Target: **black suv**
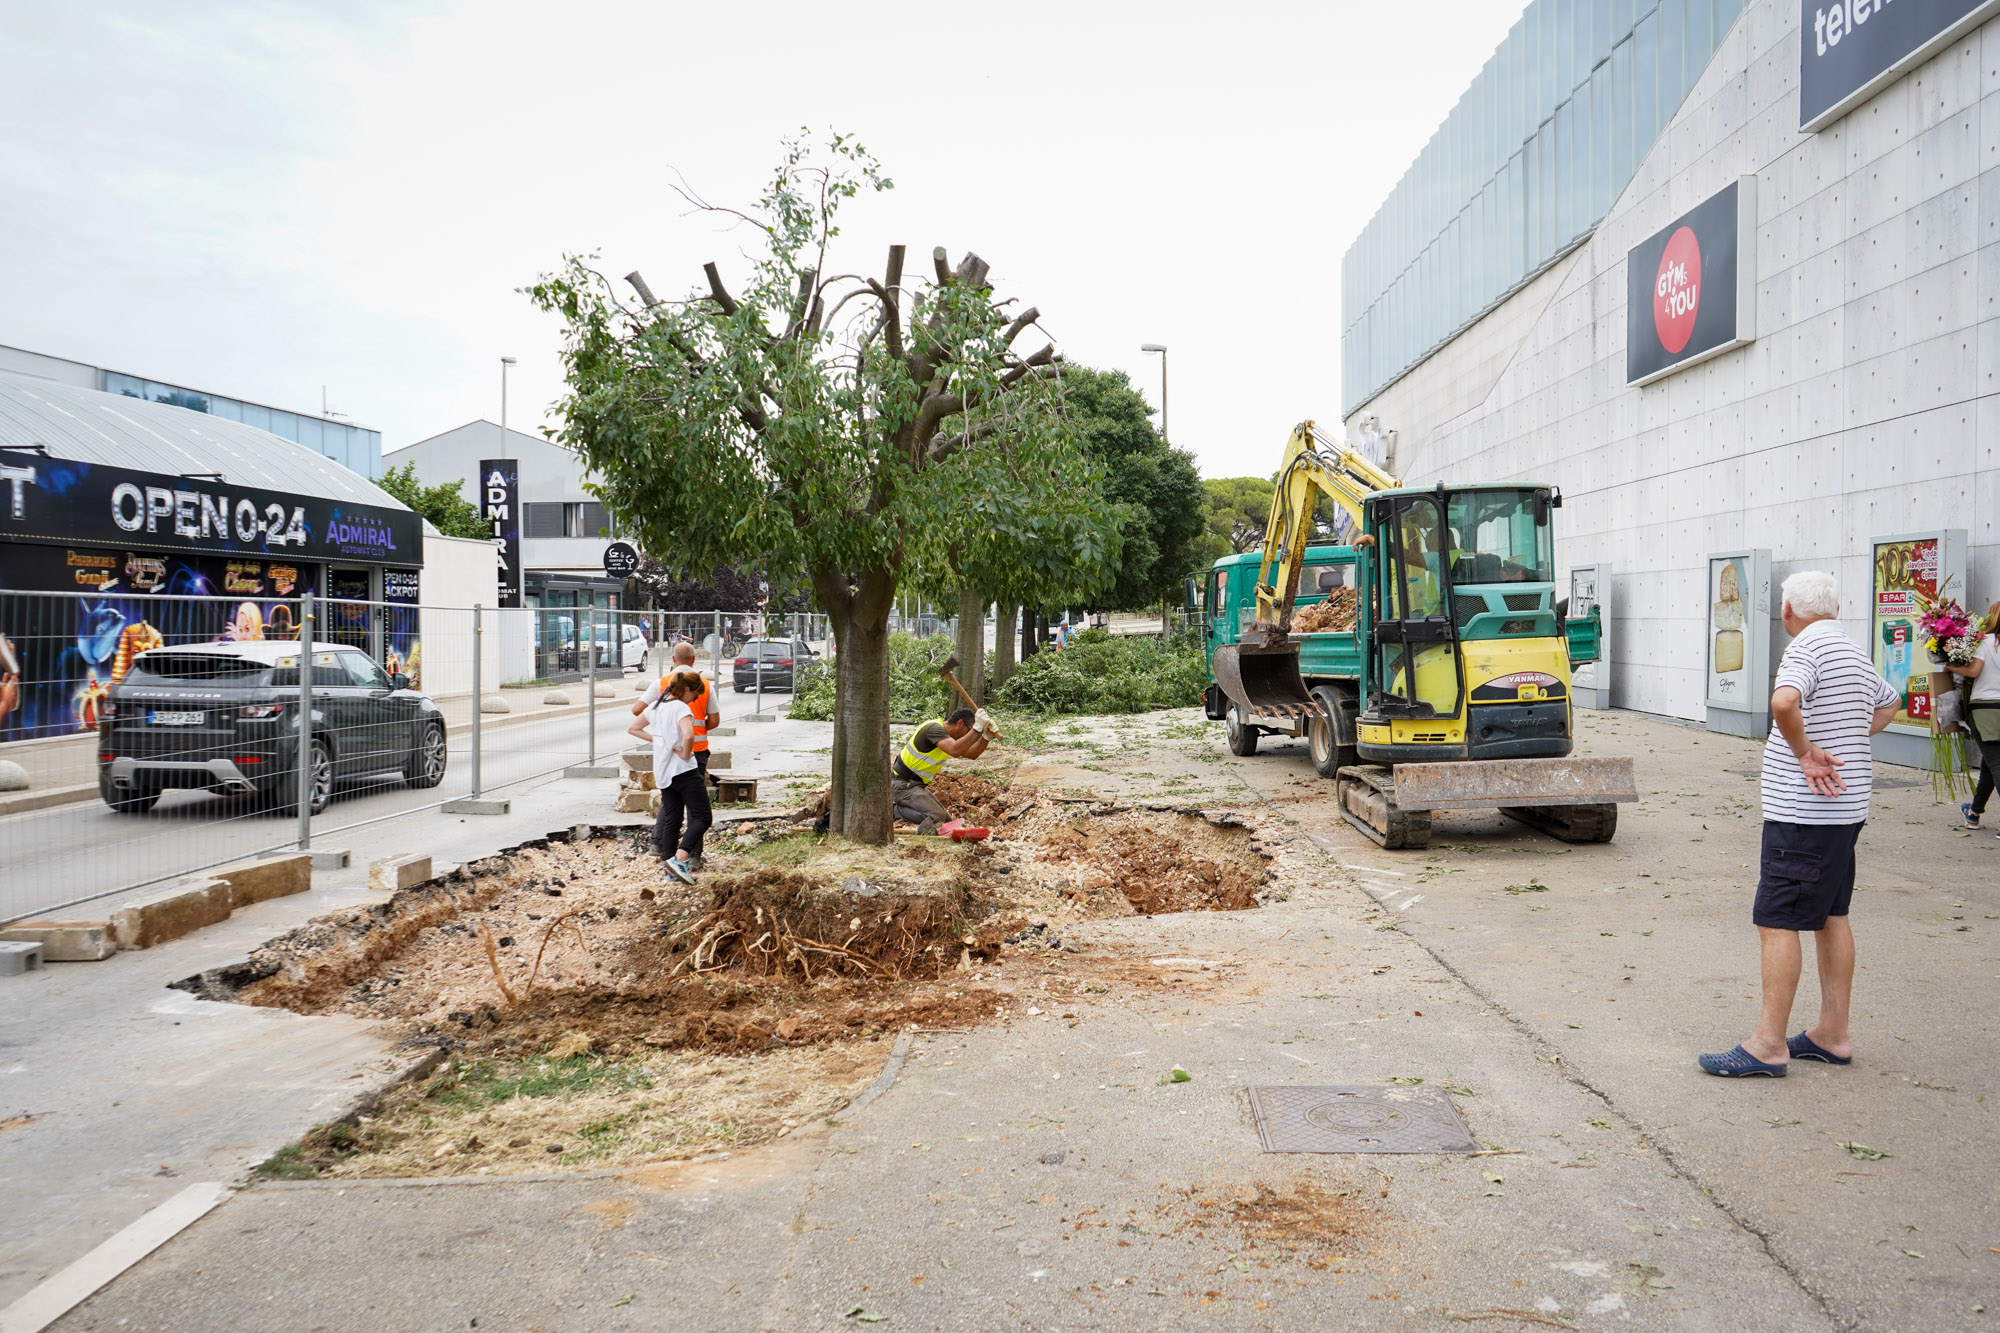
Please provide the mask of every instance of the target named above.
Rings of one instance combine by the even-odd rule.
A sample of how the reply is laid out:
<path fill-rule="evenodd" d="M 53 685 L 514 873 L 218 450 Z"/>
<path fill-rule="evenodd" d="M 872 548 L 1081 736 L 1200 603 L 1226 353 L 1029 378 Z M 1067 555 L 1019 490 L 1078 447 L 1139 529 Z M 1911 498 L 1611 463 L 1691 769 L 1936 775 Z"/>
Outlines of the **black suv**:
<path fill-rule="evenodd" d="M 127 675 L 110 693 L 99 727 L 99 788 L 105 802 L 118 812 L 148 811 L 167 788 L 253 795 L 264 804 L 296 809 L 298 798 L 299 643 L 282 641 L 208 644 L 153 649 L 136 656 Z M 445 723 L 436 703 L 356 649 L 321 643 L 312 650 L 312 743 L 308 767 L 310 809 L 316 814 L 326 806 L 336 781 L 393 770 L 414 787 L 436 787 L 444 777 L 447 753 Z"/>

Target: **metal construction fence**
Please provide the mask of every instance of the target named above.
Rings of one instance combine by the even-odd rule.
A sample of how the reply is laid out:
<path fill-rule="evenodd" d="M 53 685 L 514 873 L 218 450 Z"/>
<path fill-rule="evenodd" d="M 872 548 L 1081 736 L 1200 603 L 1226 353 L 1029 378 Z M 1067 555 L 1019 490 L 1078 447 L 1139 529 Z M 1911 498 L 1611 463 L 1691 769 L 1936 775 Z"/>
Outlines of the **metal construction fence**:
<path fill-rule="evenodd" d="M 832 651 L 824 617 L 564 608 L 501 609 L 412 603 L 0 591 L 0 759 L 21 767 L 33 808 L 0 816 L 0 922 L 39 916 L 261 854 L 340 846 L 343 833 L 439 810 L 481 812 L 498 792 L 558 775 L 614 777 L 637 698 L 667 668 L 674 645 L 689 643 L 735 714 L 782 712 L 798 674 Z M 309 634 L 311 650 L 301 671 L 299 644 Z"/>

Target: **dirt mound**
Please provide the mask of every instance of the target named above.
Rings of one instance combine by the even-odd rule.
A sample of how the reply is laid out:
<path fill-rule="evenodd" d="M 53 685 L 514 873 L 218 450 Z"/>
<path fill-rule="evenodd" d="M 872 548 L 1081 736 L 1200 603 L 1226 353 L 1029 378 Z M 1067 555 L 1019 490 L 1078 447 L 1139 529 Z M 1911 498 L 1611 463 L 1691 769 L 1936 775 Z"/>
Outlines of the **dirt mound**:
<path fill-rule="evenodd" d="M 998 955 L 999 932 L 990 927 L 982 935 L 968 929 L 970 894 L 962 884 L 944 893 L 897 893 L 869 884 L 866 892 L 827 889 L 800 872 L 768 868 L 714 880 L 704 912 L 676 926 L 665 936 L 665 977 L 735 968 L 762 977 L 783 977 L 810 983 L 818 975 L 894 980 L 936 977 L 966 957 L 983 961 Z"/>
<path fill-rule="evenodd" d="M 1297 632 L 1348 632 L 1354 629 L 1357 613 L 1356 590 L 1343 588 L 1333 590 L 1323 601 L 1296 611 L 1292 621 L 1292 629 Z"/>
<path fill-rule="evenodd" d="M 1169 912 L 1248 909 L 1257 906 L 1256 892 L 1268 873 L 1247 829 L 1217 826 L 1195 815 L 1141 815 L 1126 813 L 1077 819 L 1049 831 L 1041 841 L 1041 859 L 1071 868 L 1075 873 L 1063 896 L 1082 906 L 1114 906 L 1121 897 L 1134 913 L 1145 915 Z"/>
<path fill-rule="evenodd" d="M 1028 802 L 1020 796 L 1010 796 L 1007 786 L 996 780 L 968 773 L 944 771 L 935 778 L 931 787 L 932 792 L 952 815 L 972 825 L 994 826 Z"/>

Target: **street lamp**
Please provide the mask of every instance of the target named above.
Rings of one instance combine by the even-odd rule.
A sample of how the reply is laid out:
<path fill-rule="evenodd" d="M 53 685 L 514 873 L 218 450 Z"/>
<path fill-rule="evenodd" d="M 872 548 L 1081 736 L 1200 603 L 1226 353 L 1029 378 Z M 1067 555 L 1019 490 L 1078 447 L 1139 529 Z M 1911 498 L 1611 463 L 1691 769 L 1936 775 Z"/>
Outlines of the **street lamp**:
<path fill-rule="evenodd" d="M 1168 349 L 1165 345 L 1150 343 L 1141 345 L 1141 352 L 1149 354 L 1157 352 L 1161 357 L 1162 405 L 1161 413 L 1162 419 L 1162 427 L 1161 431 L 1163 442 L 1170 442 L 1168 423 L 1167 353 Z"/>
<path fill-rule="evenodd" d="M 504 356 L 500 358 L 502 369 L 502 394 L 500 423 L 501 435 L 499 456 L 503 458 L 509 457 L 507 435 L 507 384 L 508 368 L 517 364 L 516 357 Z"/>

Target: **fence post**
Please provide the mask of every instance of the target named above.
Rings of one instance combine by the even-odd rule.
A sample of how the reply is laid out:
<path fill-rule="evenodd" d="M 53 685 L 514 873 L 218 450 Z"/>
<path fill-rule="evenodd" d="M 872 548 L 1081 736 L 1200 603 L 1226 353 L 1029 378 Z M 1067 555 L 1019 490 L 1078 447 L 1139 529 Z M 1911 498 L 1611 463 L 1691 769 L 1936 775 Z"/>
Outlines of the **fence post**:
<path fill-rule="evenodd" d="M 596 628 L 598 612 L 594 606 L 590 611 L 588 620 L 589 642 L 588 658 L 589 662 L 589 673 L 586 685 L 586 701 L 588 712 L 588 746 L 587 765 L 594 766 L 596 762 L 596 718 L 597 710 L 595 689 L 598 675 Z"/>
<path fill-rule="evenodd" d="M 714 640 L 711 657 L 711 684 L 719 693 L 720 671 L 720 657 L 723 640 L 723 617 L 721 611 L 712 612 Z"/>
<path fill-rule="evenodd" d="M 300 686 L 298 734 L 296 762 L 298 776 L 296 791 L 297 798 L 298 850 L 309 851 L 312 792 L 311 756 L 312 746 L 311 693 L 314 614 L 312 593 L 308 590 L 302 594 L 300 612 L 300 649 L 299 664 Z"/>
<path fill-rule="evenodd" d="M 482 704 L 482 606 L 476 602 L 472 609 L 472 703 L 470 757 L 471 765 L 470 798 L 477 801 L 482 795 L 481 752 Z"/>

